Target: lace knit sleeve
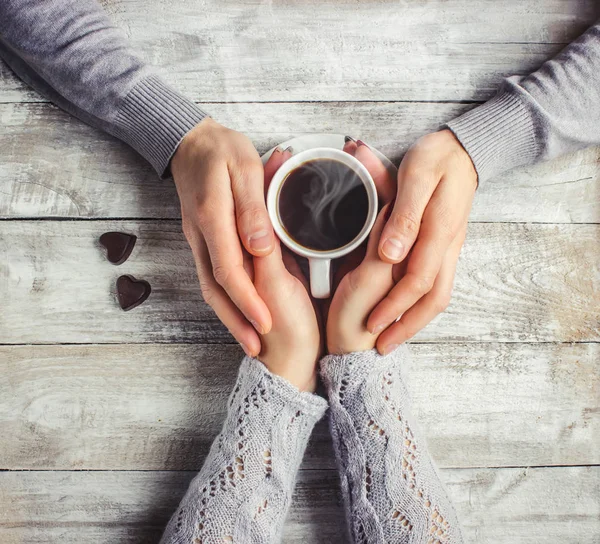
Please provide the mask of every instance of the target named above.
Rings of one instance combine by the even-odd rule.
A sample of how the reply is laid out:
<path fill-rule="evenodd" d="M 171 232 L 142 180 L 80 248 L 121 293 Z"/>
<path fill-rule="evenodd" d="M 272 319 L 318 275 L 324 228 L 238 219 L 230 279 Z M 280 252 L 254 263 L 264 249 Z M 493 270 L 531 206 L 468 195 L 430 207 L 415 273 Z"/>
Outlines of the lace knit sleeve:
<path fill-rule="evenodd" d="M 408 356 L 408 349 L 401 347 L 388 356 L 379 356 L 376 351 L 360 352 L 341 356 L 329 355 L 321 363 L 321 373 L 328 390 L 330 405 L 330 425 L 338 462 L 350 533 L 355 544 L 455 544 L 463 542 L 456 515 L 437 474 L 423 439 L 418 434 L 409 409 L 409 397 L 401 375 L 401 366 Z"/>
<path fill-rule="evenodd" d="M 316 395 L 300 392 L 285 380 L 270 373 L 261 362 L 246 357 L 242 362 L 235 387 L 228 402 L 228 412 L 222 431 L 215 440 L 201 471 L 192 482 L 182 502 L 170 521 L 160 544 L 202 544 L 225 543 L 272 544 L 280 541 L 283 524 L 289 506 L 297 472 L 313 427 L 326 410 L 327 402 Z"/>

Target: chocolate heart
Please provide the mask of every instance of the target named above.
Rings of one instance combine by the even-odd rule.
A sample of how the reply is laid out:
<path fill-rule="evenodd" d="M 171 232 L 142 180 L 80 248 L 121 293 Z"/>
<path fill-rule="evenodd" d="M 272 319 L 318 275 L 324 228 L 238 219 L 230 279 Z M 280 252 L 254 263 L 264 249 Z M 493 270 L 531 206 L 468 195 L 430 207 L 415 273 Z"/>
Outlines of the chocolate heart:
<path fill-rule="evenodd" d="M 137 238 L 135 235 L 117 232 L 107 232 L 100 237 L 99 242 L 106 250 L 107 258 L 112 264 L 119 265 L 126 261 L 130 255 L 135 245 Z"/>
<path fill-rule="evenodd" d="M 151 292 L 151 286 L 146 280 L 138 280 L 132 276 L 128 275 L 122 275 L 117 280 L 117 293 L 119 304 L 124 311 L 128 311 L 142 304 L 149 296 Z"/>

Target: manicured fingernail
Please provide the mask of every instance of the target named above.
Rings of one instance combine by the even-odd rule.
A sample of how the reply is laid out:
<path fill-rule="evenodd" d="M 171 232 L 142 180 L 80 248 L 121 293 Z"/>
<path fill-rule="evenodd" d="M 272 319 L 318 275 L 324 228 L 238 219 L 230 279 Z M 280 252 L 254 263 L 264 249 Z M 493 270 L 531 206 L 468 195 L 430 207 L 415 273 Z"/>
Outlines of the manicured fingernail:
<path fill-rule="evenodd" d="M 275 154 L 276 153 L 282 153 L 283 151 L 281 147 L 279 146 L 278 146 L 274 149 L 273 153 Z"/>
<path fill-rule="evenodd" d="M 371 330 L 371 334 L 374 335 L 376 335 L 380 333 L 384 329 L 386 325 L 382 323 L 376 326 Z"/>
<path fill-rule="evenodd" d="M 261 334 L 264 334 L 264 328 L 258 324 L 259 323 L 253 320 L 250 320 L 250 322 L 255 329 Z"/>
<path fill-rule="evenodd" d="M 404 249 L 403 245 L 401 241 L 395 238 L 388 238 L 384 243 L 382 247 L 382 253 L 389 259 L 393 261 L 399 261 L 402 257 L 404 253 Z"/>
<path fill-rule="evenodd" d="M 272 243 L 272 238 L 269 230 L 261 230 L 254 233 L 249 236 L 249 245 L 252 250 L 257 251 L 263 251 L 267 250 L 271 247 Z"/>
<path fill-rule="evenodd" d="M 344 140 L 345 142 L 346 143 L 351 142 L 355 142 L 357 141 L 353 138 L 349 136 L 345 136 Z"/>
<path fill-rule="evenodd" d="M 356 140 L 357 145 L 360 147 L 360 146 L 364 146 L 368 148 L 369 148 L 369 146 L 361 140 L 359 139 L 360 140 Z"/>
<path fill-rule="evenodd" d="M 294 152 L 294 150 L 292 146 L 287 147 L 284 151 L 287 152 L 289 152 L 291 154 L 295 153 Z"/>
<path fill-rule="evenodd" d="M 400 346 L 397 344 L 390 344 L 383 349 L 383 354 L 386 355 L 390 354 L 392 352 Z"/>
<path fill-rule="evenodd" d="M 248 357 L 252 357 L 251 353 L 247 346 L 245 344 L 241 343 L 240 344 L 245 353 Z"/>

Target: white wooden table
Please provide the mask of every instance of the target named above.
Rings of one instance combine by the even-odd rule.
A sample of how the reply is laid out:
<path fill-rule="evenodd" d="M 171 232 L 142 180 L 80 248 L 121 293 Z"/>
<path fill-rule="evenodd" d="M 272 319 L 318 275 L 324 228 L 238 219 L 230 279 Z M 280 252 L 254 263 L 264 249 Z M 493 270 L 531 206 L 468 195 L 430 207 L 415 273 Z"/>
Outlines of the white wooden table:
<path fill-rule="evenodd" d="M 127 147 L 67 116 L 21 83 L 0 63 L 0 470 L 0 543 L 155 543 L 218 431 L 241 352 L 201 299 L 190 253 L 182 236 L 176 192 Z M 450 308 L 413 342 L 414 363 L 407 370 L 419 418 L 458 510 L 469 542 L 480 544 L 599 544 L 600 535 L 600 149 L 589 149 L 540 166 L 512 172 L 483 185 L 478 194 Z M 103 0 L 103 4 L 146 59 L 162 67 L 167 79 L 198 102 L 220 122 L 251 135 L 261 151 L 293 135 L 337 131 L 364 138 L 398 161 L 413 140 L 490 97 L 503 76 L 530 72 L 600 17 L 598 0 L 367 0 L 185 0 Z M 319 425 L 303 465 L 285 534 L 285 543 L 343 543 L 344 525 L 333 459 L 325 425 Z M 111 229 L 136 233 L 140 239 L 129 261 L 118 268 L 107 263 L 96 242 L 100 234 Z M 124 314 L 115 302 L 114 283 L 125 272 L 149 280 L 154 290 L 148 302 Z"/>

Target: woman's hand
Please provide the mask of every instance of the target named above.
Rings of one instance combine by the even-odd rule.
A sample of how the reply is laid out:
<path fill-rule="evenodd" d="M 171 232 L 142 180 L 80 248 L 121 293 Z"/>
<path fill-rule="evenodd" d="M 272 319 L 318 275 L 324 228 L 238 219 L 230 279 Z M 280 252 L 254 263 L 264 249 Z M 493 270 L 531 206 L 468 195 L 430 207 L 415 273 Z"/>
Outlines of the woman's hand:
<path fill-rule="evenodd" d="M 379 215 L 369 236 L 366 252 L 364 246 L 356 250 L 337 263 L 337 269 L 334 279 L 334 293 L 327 312 L 326 325 L 327 351 L 331 353 L 346 353 L 374 348 L 378 337 L 371 334 L 366 327 L 367 318 L 376 305 L 386 296 L 401 276 L 403 265 L 394 265 L 381 261 L 377 252 L 377 245 L 385 223 L 394 204 L 390 204 L 396 193 L 396 184 L 384 165 L 365 143 L 347 138 L 344 151 L 354 156 L 367 168 L 375 183 L 380 204 L 385 204 Z"/>
<path fill-rule="evenodd" d="M 262 163 L 256 150 L 248 138 L 241 134 L 220 125 L 207 117 L 183 139 L 171 162 L 171 168 L 181 203 L 183 230 L 193 252 L 203 296 L 232 334 L 252 356 L 258 354 L 261 348 L 258 333 L 267 333 L 271 327 L 271 316 L 265 302 L 257 292 L 247 271 L 251 266 L 249 253 L 256 256 L 269 255 L 275 246 L 275 239 L 264 201 L 264 176 Z"/>
<path fill-rule="evenodd" d="M 397 195 L 394 208 L 379 240 L 379 256 L 383 262 L 405 264 L 406 270 L 400 280 L 371 313 L 366 326 L 374 335 L 378 335 L 377 348 L 382 353 L 388 353 L 413 336 L 446 308 L 450 300 L 457 262 L 466 234 L 468 218 L 477 185 L 477 174 L 471 159 L 450 130 L 443 130 L 424 137 L 417 141 L 405 156 L 399 168 Z"/>
<path fill-rule="evenodd" d="M 258 294 L 265 303 L 272 317 L 272 327 L 270 332 L 261 336 L 262 348 L 257 358 L 273 373 L 279 375 L 303 391 L 314 391 L 316 384 L 316 366 L 322 351 L 322 344 L 317 315 L 309 294 L 309 286 L 294 257 L 276 241 L 274 252 L 268 255 L 254 258 L 254 285 Z M 276 150 L 265 166 L 265 183 L 266 187 L 280 165 L 292 155 L 288 152 Z"/>
<path fill-rule="evenodd" d="M 378 242 L 385 224 L 386 216 L 391 210 L 389 203 L 381 211 L 371 232 L 364 257 L 358 266 L 346 272 L 336 289 L 329 307 L 326 326 L 327 352 L 335 354 L 340 354 L 374 349 L 378 337 L 369 332 L 366 325 L 368 316 L 375 307 L 391 290 L 401 271 L 401 267 L 384 262 L 378 257 Z M 352 259 L 346 262 L 342 273 L 350 267 Z"/>

